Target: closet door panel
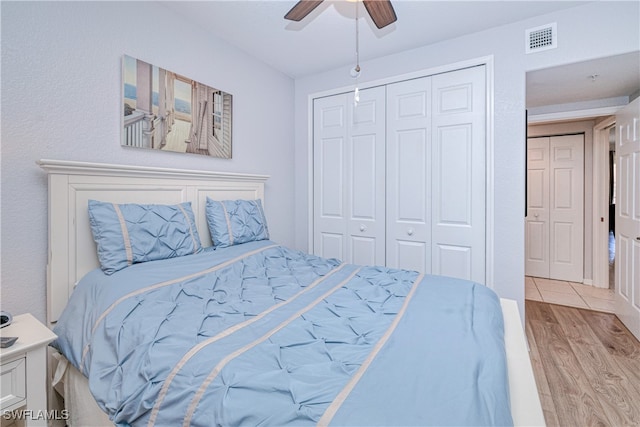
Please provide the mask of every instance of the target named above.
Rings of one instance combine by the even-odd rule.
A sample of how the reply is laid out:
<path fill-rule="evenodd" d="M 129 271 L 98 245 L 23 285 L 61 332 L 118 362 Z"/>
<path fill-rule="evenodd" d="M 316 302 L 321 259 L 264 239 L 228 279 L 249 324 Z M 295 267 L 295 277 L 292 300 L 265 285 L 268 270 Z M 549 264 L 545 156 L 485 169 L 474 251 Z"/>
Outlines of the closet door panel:
<path fill-rule="evenodd" d="M 351 249 L 350 258 L 350 262 L 354 264 L 363 265 L 381 265 L 375 261 L 376 257 L 377 242 L 375 238 L 367 237 L 362 237 L 354 234 L 351 238 L 350 251 Z"/>
<path fill-rule="evenodd" d="M 527 142 L 527 215 L 525 223 L 525 274 L 536 277 L 549 278 L 549 217 L 550 213 L 549 204 L 549 137 L 529 138 Z"/>
<path fill-rule="evenodd" d="M 432 145 L 433 169 L 432 173 L 433 213 L 432 229 L 433 273 L 471 280 L 485 284 L 485 192 L 486 170 L 485 164 L 486 134 L 485 124 L 486 110 L 486 88 L 484 67 L 475 67 L 432 76 Z"/>
<path fill-rule="evenodd" d="M 427 273 L 431 273 L 431 204 L 430 167 L 431 161 L 430 138 L 430 91 L 431 77 L 424 78 L 387 85 L 387 262 L 390 267 L 410 269 Z"/>
<path fill-rule="evenodd" d="M 444 273 L 439 274 L 452 277 L 463 278 L 471 277 L 472 273 L 472 248 L 456 245 L 437 244 L 435 250 L 436 255 L 435 258 L 438 263 L 434 268 L 435 269 Z"/>
<path fill-rule="evenodd" d="M 320 140 L 320 160 L 319 164 L 321 175 L 320 182 L 321 201 L 320 208 L 321 218 L 334 219 L 344 219 L 344 213 L 343 192 L 344 186 L 343 167 L 344 159 L 343 161 L 344 141 L 342 138 L 328 138 Z"/>
<path fill-rule="evenodd" d="M 377 226 L 376 222 L 380 221 L 378 207 L 381 202 L 377 196 L 378 189 L 377 174 L 378 168 L 376 164 L 378 156 L 378 141 L 375 134 L 370 135 L 354 136 L 352 140 L 350 158 L 350 172 L 351 178 L 350 189 L 350 217 L 348 223 L 348 228 L 350 243 L 350 254 L 349 258 L 354 264 L 368 265 L 375 264 L 379 257 L 376 253 L 384 236 L 380 231 L 384 232 L 383 228 Z"/>
<path fill-rule="evenodd" d="M 315 241 L 315 248 L 314 253 L 319 254 L 324 257 L 329 258 L 345 259 L 344 254 L 345 243 L 344 234 L 338 233 L 333 233 L 326 231 L 320 231 L 317 235 Z"/>
<path fill-rule="evenodd" d="M 385 142 L 384 87 L 361 90 L 359 105 L 354 105 L 352 92 L 314 100 L 314 253 L 326 257 L 334 257 L 349 263 L 385 265 L 385 215 L 384 196 L 385 192 L 384 161 Z"/>
<path fill-rule="evenodd" d="M 384 241 L 385 237 L 385 180 L 384 176 L 385 164 L 385 91 L 383 86 L 360 91 L 360 100 L 357 105 L 352 102 L 352 94 L 346 95 L 349 106 L 349 124 L 348 128 L 349 142 L 347 150 L 347 171 L 348 181 L 345 187 L 348 192 L 348 236 L 349 260 L 353 263 L 364 265 L 384 265 L 386 261 Z"/>
<path fill-rule="evenodd" d="M 445 226 L 450 226 L 452 230 L 465 230 L 471 227 L 473 195 L 472 190 L 472 174 L 473 170 L 472 157 L 472 142 L 470 125 L 444 127 L 439 129 L 435 150 L 437 154 L 438 174 L 434 181 L 439 184 L 434 190 L 437 198 L 435 220 L 438 225 Z"/>
<path fill-rule="evenodd" d="M 582 282 L 583 278 L 584 198 L 584 135 L 574 135 L 554 136 L 549 138 L 550 176 L 550 223 L 549 274 L 551 278 L 576 282 Z"/>
<path fill-rule="evenodd" d="M 345 162 L 346 146 L 348 141 L 347 128 L 347 114 L 346 99 L 342 96 L 315 99 L 314 104 L 314 253 L 325 257 L 343 259 L 347 249 L 347 238 L 346 181 L 345 176 L 346 166 Z"/>
<path fill-rule="evenodd" d="M 351 146 L 352 150 L 350 154 L 351 160 L 350 164 L 351 176 L 351 219 L 357 221 L 375 221 L 377 217 L 376 203 L 381 203 L 377 198 L 377 178 L 376 173 L 378 169 L 376 165 L 378 155 L 376 135 L 365 135 L 353 137 Z"/>
<path fill-rule="evenodd" d="M 346 218 L 344 204 L 344 187 L 343 164 L 344 138 L 327 138 L 320 141 L 320 155 L 318 165 L 321 177 L 318 182 L 321 196 L 318 208 L 320 214 L 316 218 L 320 232 L 320 253 L 325 257 L 343 259 L 345 247 L 345 231 L 344 222 Z"/>

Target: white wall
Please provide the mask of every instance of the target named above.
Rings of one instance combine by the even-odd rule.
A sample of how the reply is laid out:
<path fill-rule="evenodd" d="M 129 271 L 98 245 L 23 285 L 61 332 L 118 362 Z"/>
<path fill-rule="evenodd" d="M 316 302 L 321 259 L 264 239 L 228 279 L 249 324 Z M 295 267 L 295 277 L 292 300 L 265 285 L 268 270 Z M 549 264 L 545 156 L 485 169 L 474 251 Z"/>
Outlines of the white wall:
<path fill-rule="evenodd" d="M 284 244 L 294 245 L 293 216 L 294 143 L 292 126 L 294 85 L 291 79 L 225 43 L 214 39 L 157 2 L 1 2 L 2 55 L 1 262 L 1 308 L 15 314 L 30 312 L 45 321 L 45 271 L 47 256 L 47 176 L 34 162 L 44 158 L 267 174 L 272 176 L 266 185 L 266 213 L 272 238 Z M 127 54 L 233 94 L 233 160 L 120 147 L 121 85 L 121 62 L 123 54 Z"/>
<path fill-rule="evenodd" d="M 494 187 L 494 257 L 493 261 L 494 279 L 490 284 L 500 296 L 517 300 L 524 315 L 524 227 L 525 127 L 525 75 L 527 71 L 640 50 L 640 37 L 638 25 L 639 2 L 594 2 L 582 6 L 539 17 L 386 57 L 361 63 L 361 84 L 403 74 L 490 55 L 494 58 L 493 115 L 493 135 L 495 148 L 492 167 Z M 295 87 L 296 193 L 296 247 L 308 249 L 309 207 L 309 99 L 312 94 L 340 87 L 353 87 L 353 81 L 349 76 L 349 66 L 296 80 Z M 559 48 L 528 55 L 524 53 L 525 29 L 551 23 L 557 22 Z"/>

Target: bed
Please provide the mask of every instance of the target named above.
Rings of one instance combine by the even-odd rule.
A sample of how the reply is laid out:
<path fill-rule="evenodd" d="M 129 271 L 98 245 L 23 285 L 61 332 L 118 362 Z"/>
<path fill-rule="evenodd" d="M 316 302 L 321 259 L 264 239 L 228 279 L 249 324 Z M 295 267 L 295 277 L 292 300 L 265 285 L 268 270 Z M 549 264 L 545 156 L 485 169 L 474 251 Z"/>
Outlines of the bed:
<path fill-rule="evenodd" d="M 544 421 L 515 301 L 500 300 L 490 289 L 470 282 L 381 267 L 351 265 L 288 248 L 270 240 L 262 206 L 266 176 L 44 160 L 39 161 L 49 178 L 48 320 L 59 336 L 52 351 L 53 382 L 64 397 L 72 425 L 425 425 L 544 425 Z M 102 218 L 121 218 L 139 214 L 128 210 L 132 205 L 173 207 L 172 213 L 153 211 L 154 216 L 186 218 L 187 231 L 179 234 L 184 253 L 171 246 L 172 256 L 149 257 L 152 251 L 124 248 L 119 255 L 98 237 L 98 251 L 93 235 L 106 236 L 117 226 L 100 227 Z M 138 255 L 143 262 L 130 261 Z"/>

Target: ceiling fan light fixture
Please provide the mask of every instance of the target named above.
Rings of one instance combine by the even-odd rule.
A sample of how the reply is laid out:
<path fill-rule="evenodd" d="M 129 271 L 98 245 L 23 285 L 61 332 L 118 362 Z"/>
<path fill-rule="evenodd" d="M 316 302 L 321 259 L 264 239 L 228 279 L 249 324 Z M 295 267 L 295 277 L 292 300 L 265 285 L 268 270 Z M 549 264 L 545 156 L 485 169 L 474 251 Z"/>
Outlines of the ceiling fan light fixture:
<path fill-rule="evenodd" d="M 363 0 L 363 4 L 368 12 L 377 28 L 381 29 L 391 24 L 397 20 L 394 8 L 389 0 Z"/>
<path fill-rule="evenodd" d="M 324 0 L 301 0 L 285 15 L 285 19 L 294 21 L 299 22 L 314 10 Z"/>
<path fill-rule="evenodd" d="M 379 30 L 398 20 L 390 0 L 361 0 L 374 23 Z M 285 19 L 296 21 L 300 21 L 313 11 L 324 0 L 299 0 L 285 16 Z M 357 3 L 359 0 L 350 0 Z"/>

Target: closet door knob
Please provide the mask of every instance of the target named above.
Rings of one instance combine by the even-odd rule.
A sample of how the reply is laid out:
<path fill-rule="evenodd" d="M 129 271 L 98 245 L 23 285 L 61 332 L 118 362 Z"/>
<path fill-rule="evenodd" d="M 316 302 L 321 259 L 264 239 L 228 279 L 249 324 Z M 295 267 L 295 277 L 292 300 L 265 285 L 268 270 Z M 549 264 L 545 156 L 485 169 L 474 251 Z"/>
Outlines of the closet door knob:
<path fill-rule="evenodd" d="M 367 228 L 366 227 L 364 224 L 361 224 L 360 227 L 360 231 L 362 232 L 366 231 Z"/>
<path fill-rule="evenodd" d="M 407 234 L 410 236 L 412 236 L 414 232 L 415 231 L 411 228 L 410 227 L 407 231 Z"/>

